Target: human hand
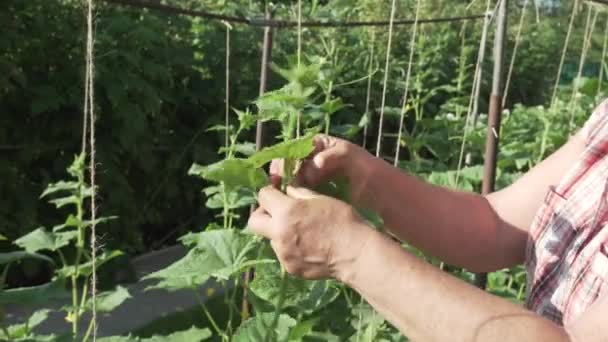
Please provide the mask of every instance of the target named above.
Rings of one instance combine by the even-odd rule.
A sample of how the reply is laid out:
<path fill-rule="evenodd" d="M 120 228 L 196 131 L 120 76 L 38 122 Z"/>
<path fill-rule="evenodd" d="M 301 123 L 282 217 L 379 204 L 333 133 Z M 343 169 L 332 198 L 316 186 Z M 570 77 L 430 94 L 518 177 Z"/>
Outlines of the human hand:
<path fill-rule="evenodd" d="M 373 156 L 364 149 L 345 140 L 327 135 L 320 134 L 315 136 L 313 140 L 315 148 L 312 154 L 303 161 L 296 177 L 296 183 L 310 188 L 315 187 L 321 183 L 342 178 L 346 179 L 351 185 L 351 195 L 355 204 L 360 196 L 367 178 L 370 173 L 369 166 Z M 283 171 L 283 160 L 278 159 L 271 162 L 270 169 L 271 181 L 276 186 L 280 185 Z"/>
<path fill-rule="evenodd" d="M 271 240 L 271 245 L 281 263 L 289 273 L 308 279 L 334 278 L 343 281 L 356 263 L 372 230 L 350 205 L 330 197 L 324 196 L 304 188 L 287 187 L 287 195 L 269 185 L 261 190 L 258 197 L 260 207 L 250 215 L 248 225 L 252 231 Z"/>

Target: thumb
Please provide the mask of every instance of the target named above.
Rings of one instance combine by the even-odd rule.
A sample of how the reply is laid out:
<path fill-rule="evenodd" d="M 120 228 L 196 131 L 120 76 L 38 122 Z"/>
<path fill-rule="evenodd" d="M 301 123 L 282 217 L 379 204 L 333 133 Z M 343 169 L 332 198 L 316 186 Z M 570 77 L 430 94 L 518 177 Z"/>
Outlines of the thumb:
<path fill-rule="evenodd" d="M 311 199 L 320 196 L 319 194 L 314 191 L 311 190 L 303 187 L 299 187 L 289 186 L 286 189 L 286 194 L 291 197 L 297 199 Z"/>

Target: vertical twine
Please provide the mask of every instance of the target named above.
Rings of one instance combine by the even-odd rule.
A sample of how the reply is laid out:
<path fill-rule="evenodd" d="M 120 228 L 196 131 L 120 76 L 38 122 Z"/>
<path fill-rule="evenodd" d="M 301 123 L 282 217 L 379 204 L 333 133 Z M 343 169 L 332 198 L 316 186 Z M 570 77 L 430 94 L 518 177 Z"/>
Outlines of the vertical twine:
<path fill-rule="evenodd" d="M 298 0 L 297 21 L 297 66 L 299 70 L 301 63 L 302 38 L 302 4 L 301 0 Z M 297 112 L 297 122 L 296 135 L 299 139 L 301 128 L 301 112 Z"/>
<path fill-rule="evenodd" d="M 600 71 L 598 80 L 598 84 L 597 97 L 601 93 L 604 71 L 605 60 L 607 52 L 608 42 L 608 19 L 605 26 L 604 37 L 602 53 L 600 63 Z"/>
<path fill-rule="evenodd" d="M 380 115 L 379 120 L 377 141 L 376 148 L 376 157 L 380 157 L 381 151 L 382 136 L 385 107 L 387 87 L 388 77 L 390 62 L 390 57 L 391 51 L 393 30 L 394 24 L 394 20 L 396 9 L 396 0 L 392 0 L 391 11 L 389 25 L 389 30 L 388 35 L 386 56 L 384 72 L 383 88 L 381 102 Z"/>
<path fill-rule="evenodd" d="M 583 45 L 576 78 L 572 88 L 571 98 L 569 106 L 570 117 L 569 118 L 569 128 L 571 132 L 574 128 L 574 115 L 575 105 L 578 103 L 577 98 L 577 94 L 579 87 L 579 81 L 582 76 L 582 74 L 588 51 L 591 45 L 592 37 L 596 22 L 599 11 L 596 9 L 594 13 L 593 19 L 590 19 L 592 10 L 591 6 L 588 6 L 588 12 L 586 20 L 585 32 Z"/>
<path fill-rule="evenodd" d="M 563 67 L 569 44 L 570 39 L 574 24 L 575 19 L 578 12 L 577 9 L 579 0 L 575 0 L 573 6 L 572 13 L 570 19 L 568 30 L 565 39 L 565 41 L 561 56 L 556 78 L 550 103 L 550 107 L 553 108 L 557 99 L 557 93 Z"/>
<path fill-rule="evenodd" d="M 362 147 L 366 148 L 367 139 L 368 133 L 369 122 L 371 117 L 370 111 L 371 95 L 371 89 L 373 78 L 374 51 L 375 43 L 375 36 L 376 34 L 374 28 L 371 28 L 371 38 L 369 52 L 368 73 L 367 88 L 365 104 L 365 111 L 366 119 L 365 124 L 363 128 L 363 136 Z"/>
<path fill-rule="evenodd" d="M 506 81 L 505 83 L 504 92 L 502 100 L 502 108 L 506 107 L 505 106 L 508 95 L 511 79 L 518 50 L 519 45 L 521 41 L 521 38 L 525 16 L 529 0 L 525 0 L 523 4 L 516 36 L 512 55 Z"/>
<path fill-rule="evenodd" d="M 465 148 L 469 129 L 472 121 L 472 116 L 474 116 L 477 109 L 475 104 L 478 102 L 481 79 L 481 73 L 482 67 L 485 57 L 485 52 L 488 30 L 491 22 L 491 18 L 497 12 L 499 1 L 491 14 L 489 11 L 491 4 L 491 0 L 488 0 L 486 6 L 487 10 L 483 25 L 482 33 L 474 75 L 474 77 L 465 122 L 459 156 L 455 179 L 455 186 L 458 186 L 461 170 L 463 165 Z"/>
<path fill-rule="evenodd" d="M 225 43 L 226 47 L 225 66 L 225 146 L 227 149 L 230 144 L 229 139 L 229 132 L 230 116 L 229 118 L 230 110 L 230 28 L 230 24 L 226 22 L 226 38 Z"/>
<path fill-rule="evenodd" d="M 96 147 L 95 124 L 96 116 L 94 102 L 95 104 L 94 91 L 94 32 L 93 22 L 94 0 L 87 0 L 87 26 L 86 49 L 85 95 L 85 109 L 84 116 L 86 121 L 88 109 L 90 162 L 89 166 L 91 193 L 90 207 L 91 213 L 91 234 L 90 238 L 91 260 L 92 265 L 91 288 L 92 316 L 91 320 L 92 332 L 92 339 L 96 342 L 97 332 L 97 308 L 96 304 L 97 292 L 97 270 L 96 272 L 97 263 L 96 218 L 97 210 L 96 196 L 97 192 L 96 181 Z M 85 152 L 87 147 L 82 147 Z M 86 129 L 85 132 L 83 136 L 86 136 Z"/>
<path fill-rule="evenodd" d="M 402 103 L 402 106 L 400 114 L 400 118 L 398 135 L 396 145 L 396 149 L 394 161 L 394 166 L 398 167 L 400 149 L 403 127 L 408 98 L 410 80 L 413 61 L 415 50 L 417 34 L 419 14 L 421 5 L 421 0 L 417 0 L 414 24 L 413 29 L 412 36 L 410 42 L 410 51 L 407 70 L 405 81 L 405 86 Z"/>

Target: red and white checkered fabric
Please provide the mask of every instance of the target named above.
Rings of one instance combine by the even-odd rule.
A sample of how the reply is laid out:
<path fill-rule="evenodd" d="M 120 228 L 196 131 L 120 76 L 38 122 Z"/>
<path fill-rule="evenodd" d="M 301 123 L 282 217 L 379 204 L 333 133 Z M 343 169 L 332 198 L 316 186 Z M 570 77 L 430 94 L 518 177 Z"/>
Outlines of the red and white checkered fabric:
<path fill-rule="evenodd" d="M 528 273 L 527 296 L 526 307 L 560 324 L 567 324 L 578 317 L 608 289 L 608 228 L 604 229 L 608 222 L 608 101 L 604 101 L 594 112 L 583 128 L 586 144 L 584 152 L 558 185 L 549 190 L 532 224 L 526 254 L 526 265 Z"/>

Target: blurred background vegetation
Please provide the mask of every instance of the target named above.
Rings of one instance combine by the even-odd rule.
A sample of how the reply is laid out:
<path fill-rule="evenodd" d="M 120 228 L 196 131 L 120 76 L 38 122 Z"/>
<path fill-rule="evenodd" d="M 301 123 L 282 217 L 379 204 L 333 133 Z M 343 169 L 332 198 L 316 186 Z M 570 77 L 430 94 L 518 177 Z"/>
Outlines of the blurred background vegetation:
<path fill-rule="evenodd" d="M 168 246 L 187 231 L 202 229 L 213 217 L 204 204 L 201 181 L 186 175 L 193 160 L 204 165 L 221 158 L 216 150 L 223 144 L 223 133 L 205 131 L 224 120 L 225 24 L 138 8 L 119 6 L 98 1 L 96 35 L 99 184 L 102 214 L 120 217 L 102 227 L 102 243 L 135 254 Z M 38 197 L 47 184 L 65 177 L 65 169 L 80 150 L 84 69 L 84 12 L 80 0 L 4 0 L 0 2 L 0 232 L 11 241 L 40 226 L 57 224 L 63 216 Z M 499 159 L 499 185 L 504 186 L 563 143 L 568 138 L 568 117 L 572 111 L 579 126 L 602 97 L 597 79 L 601 65 L 606 15 L 600 5 L 592 8 L 599 13 L 583 75 L 587 78 L 575 80 L 580 58 L 588 5 L 580 3 L 561 81 L 560 100 L 552 110 L 547 110 L 574 1 L 532 1 L 528 7 L 506 106 L 501 153 Z M 403 167 L 436 183 L 453 186 L 456 168 L 483 20 L 421 25 L 416 50 L 406 131 L 403 138 Z M 335 115 L 331 132 L 361 142 L 362 134 L 358 123 L 364 113 L 368 70 L 371 57 L 373 73 L 371 103 L 377 112 L 381 95 L 387 28 L 348 28 L 304 29 L 303 52 L 309 61 L 324 60 L 326 76 L 335 82 L 333 93 L 350 105 Z M 236 25 L 231 31 L 230 106 L 241 109 L 249 106 L 258 93 L 262 34 L 262 28 Z M 358 0 L 304 1 L 304 20 L 376 20 L 389 18 L 390 1 Z M 396 26 L 389 79 L 385 156 L 392 156 L 398 119 L 391 109 L 400 107 L 411 26 Z M 262 17 L 266 6 L 272 6 L 278 18 L 295 19 L 295 1 L 282 1 L 166 0 L 164 4 L 250 17 Z M 482 115 L 466 146 L 471 155 L 458 187 L 479 191 L 485 129 Z M 444 17 L 485 13 L 486 1 L 424 0 L 420 18 Z M 279 66 L 286 65 L 296 52 L 296 30 L 280 29 L 276 31 L 272 60 Z M 492 65 L 492 26 L 487 46 L 480 100 L 480 113 L 485 113 L 489 95 Z M 523 1 L 512 0 L 509 7 L 509 23 L 506 61 L 510 61 Z M 397 18 L 414 18 L 415 0 L 398 0 Z M 369 142 L 375 141 L 376 116 L 371 116 Z M 571 104 L 571 84 L 579 81 L 575 104 Z M 271 74 L 269 90 L 281 85 L 280 77 Z M 368 53 L 373 42 L 374 54 Z"/>

